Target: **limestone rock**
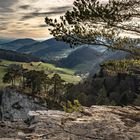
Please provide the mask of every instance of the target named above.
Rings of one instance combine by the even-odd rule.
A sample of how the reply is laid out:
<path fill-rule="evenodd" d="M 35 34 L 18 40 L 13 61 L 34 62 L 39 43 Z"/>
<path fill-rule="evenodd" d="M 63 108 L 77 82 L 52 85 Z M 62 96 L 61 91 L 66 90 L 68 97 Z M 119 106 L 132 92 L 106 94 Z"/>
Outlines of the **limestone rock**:
<path fill-rule="evenodd" d="M 19 122 L 13 122 L 10 128 L 8 124 L 7 129 L 9 133 L 8 135 L 7 133 L 7 138 L 13 138 L 31 140 L 140 140 L 140 107 L 133 107 L 129 106 L 127 107 L 123 107 L 115 106 L 117 107 L 109 106 L 93 106 L 89 108 L 85 108 L 85 113 L 75 113 L 69 114 L 62 111 L 51 110 L 47 111 L 30 111 L 28 114 L 28 120 L 24 121 L 27 123 Z M 3 123 L 1 126 L 0 124 L 0 135 L 1 137 L 1 133 L 6 133 L 4 129 L 6 127 Z M 14 130 L 16 130 L 14 134 L 13 132 Z M 12 136 L 11 134 L 10 136 L 10 132 L 12 132 Z M 17 125 L 18 123 L 18 127 L 16 127 Z M 91 115 L 86 115 L 89 114 Z"/>
<path fill-rule="evenodd" d="M 13 89 L 10 89 L 8 88 L 4 90 L 0 95 L 1 95 L 0 108 L 0 113 L 1 115 L 0 120 L 9 120 L 7 121 L 11 120 L 11 121 L 15 120 L 24 119 L 22 120 L 27 119 L 27 115 L 29 111 L 44 110 L 48 109 L 47 108 L 47 105 L 40 99 L 30 96 L 26 95 L 27 94 L 22 94 Z"/>
<path fill-rule="evenodd" d="M 60 139 L 66 140 L 64 139 L 69 140 L 69 139 L 74 140 L 92 140 L 96 139 L 101 140 L 128 140 L 130 139 L 135 140 L 139 140 L 140 138 L 140 108 L 127 107 L 121 108 L 123 107 L 116 107 L 96 106 L 92 106 L 91 108 L 87 108 L 85 109 L 86 111 L 91 113 L 93 115 L 89 116 L 90 115 L 86 116 L 83 114 L 68 114 L 63 112 L 57 111 L 33 112 L 29 112 L 29 116 L 34 118 L 36 121 L 32 124 L 33 120 L 32 121 L 30 125 L 35 125 L 35 130 L 33 131 L 35 132 L 30 135 L 36 138 L 51 140 L 62 140 Z"/>

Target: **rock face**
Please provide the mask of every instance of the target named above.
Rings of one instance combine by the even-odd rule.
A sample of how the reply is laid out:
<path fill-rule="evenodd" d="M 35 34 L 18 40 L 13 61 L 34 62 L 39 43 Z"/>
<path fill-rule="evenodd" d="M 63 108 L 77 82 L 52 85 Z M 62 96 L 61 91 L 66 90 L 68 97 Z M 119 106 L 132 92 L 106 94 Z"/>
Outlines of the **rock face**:
<path fill-rule="evenodd" d="M 44 110 L 48 109 L 47 108 L 46 104 L 45 103 L 44 104 L 42 100 L 37 98 L 33 98 L 32 96 L 27 96 L 29 95 L 22 94 L 12 89 L 11 89 L 8 88 L 3 91 L 1 91 L 0 98 L 0 116 L 1 114 L 0 120 L 10 120 L 10 121 L 22 119 L 27 119 L 27 115 L 29 111 Z"/>
<path fill-rule="evenodd" d="M 4 133 L 5 135 L 6 133 L 5 137 L 22 139 L 31 140 L 140 140 L 140 107 L 128 107 L 98 106 L 93 106 L 89 108 L 85 108 L 85 112 L 81 114 L 82 113 L 74 113 L 70 114 L 60 111 L 30 111 L 28 114 L 28 120 L 26 120 L 26 125 L 22 122 L 13 122 L 11 126 L 8 123 L 7 127 L 6 126 L 6 122 L 0 123 L 0 134 L 1 138 L 4 138 Z M 7 135 L 7 131 L 9 131 L 9 132 Z M 8 129 L 5 130 L 5 127 Z M 17 128 L 16 126 L 18 126 L 18 130 Z M 12 135 L 10 135 L 11 133 L 12 131 Z"/>

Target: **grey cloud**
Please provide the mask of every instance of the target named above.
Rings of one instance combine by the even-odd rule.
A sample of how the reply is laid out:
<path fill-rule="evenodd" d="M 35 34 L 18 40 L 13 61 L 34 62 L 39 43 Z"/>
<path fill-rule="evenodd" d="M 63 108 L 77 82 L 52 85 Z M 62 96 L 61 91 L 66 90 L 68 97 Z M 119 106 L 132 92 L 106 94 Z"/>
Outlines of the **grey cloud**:
<path fill-rule="evenodd" d="M 9 22 L 0 22 L 0 31 L 4 31 L 8 29 Z M 1 21 L 1 17 L 0 19 Z"/>
<path fill-rule="evenodd" d="M 59 6 L 55 4 L 57 3 L 50 3 L 50 6 L 52 6 L 55 8 L 49 8 L 46 4 L 46 8 L 44 8 L 44 6 L 41 7 L 42 4 L 38 5 L 34 4 L 34 2 L 38 2 L 39 0 L 0 0 L 0 32 L 5 36 L 10 36 L 15 34 L 16 35 L 20 33 L 24 35 L 25 35 L 27 31 L 27 35 L 29 31 L 29 30 L 34 28 L 38 30 L 38 29 L 47 27 L 47 25 L 43 24 L 42 20 L 47 16 L 53 16 L 65 13 L 65 11 L 71 8 L 72 7 L 67 6 L 57 7 Z M 29 22 L 26 23 L 26 20 L 31 19 L 36 19 L 32 21 L 36 22 L 37 19 L 40 20 L 41 20 L 40 23 L 41 25 L 35 23 Z M 42 18 L 37 18 L 39 17 L 41 17 Z M 25 29 L 26 31 L 26 32 L 24 31 Z M 65 2 L 64 3 L 65 5 Z"/>
<path fill-rule="evenodd" d="M 19 0 L 1 0 L 0 3 L 0 7 L 5 7 L 3 8 L 8 7 L 9 7 L 17 2 Z"/>
<path fill-rule="evenodd" d="M 49 12 L 39 12 L 37 11 L 30 13 L 27 14 L 22 17 L 21 20 L 26 20 L 37 17 L 43 17 L 53 15 L 61 14 L 66 13 L 64 12 L 72 7 L 66 6 L 61 7 L 51 8 Z"/>
<path fill-rule="evenodd" d="M 63 11 L 64 12 L 72 8 L 71 6 L 64 6 L 62 7 L 57 7 L 49 9 L 52 11 Z"/>
<path fill-rule="evenodd" d="M 26 15 L 24 16 L 20 19 L 22 21 L 27 20 L 35 17 L 32 15 Z"/>
<path fill-rule="evenodd" d="M 14 4 L 18 2 L 18 0 L 0 0 L 0 12 L 12 12 L 13 10 L 11 8 Z"/>
<path fill-rule="evenodd" d="M 27 0 L 30 2 L 37 2 L 39 0 Z"/>
<path fill-rule="evenodd" d="M 10 8 L 1 8 L 0 6 L 0 12 L 5 13 L 13 12 L 14 10 Z"/>
<path fill-rule="evenodd" d="M 42 25 L 31 26 L 34 28 L 41 29 L 39 28 L 44 28 L 49 27 L 45 24 L 40 24 Z"/>
<path fill-rule="evenodd" d="M 21 9 L 22 9 L 26 10 L 30 8 L 30 5 L 22 5 L 18 7 Z"/>
<path fill-rule="evenodd" d="M 21 22 L 16 22 L 15 24 L 18 26 L 24 26 L 22 25 L 27 26 L 31 25 L 32 24 Z"/>
<path fill-rule="evenodd" d="M 7 25 L 11 22 L 7 22 L 3 21 L 5 22 L 0 22 L 0 27 L 4 27 L 9 26 Z M 0 17 L 0 19 L 1 19 L 1 18 Z"/>
<path fill-rule="evenodd" d="M 35 12 L 27 14 L 20 19 L 23 20 L 27 20 L 33 18 L 40 17 L 44 17 L 50 15 L 61 14 L 65 12 L 61 11 L 51 11 L 49 12 L 41 12 L 37 13 Z"/>
<path fill-rule="evenodd" d="M 42 25 L 37 26 L 43 28 L 46 27 L 48 26 L 46 24 L 42 24 Z"/>
<path fill-rule="evenodd" d="M 1 15 L 0 20 L 1 21 L 0 24 L 3 22 L 5 22 L 9 21 L 10 18 L 6 17 L 8 16 Z"/>
<path fill-rule="evenodd" d="M 1 32 L 2 31 L 7 30 L 7 28 L 5 27 L 0 27 Z"/>

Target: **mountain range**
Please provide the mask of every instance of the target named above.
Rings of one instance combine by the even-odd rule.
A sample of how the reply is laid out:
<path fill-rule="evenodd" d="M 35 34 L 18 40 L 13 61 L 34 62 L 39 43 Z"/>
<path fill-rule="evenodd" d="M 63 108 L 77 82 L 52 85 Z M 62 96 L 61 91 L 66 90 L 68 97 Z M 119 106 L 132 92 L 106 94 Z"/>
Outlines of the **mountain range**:
<path fill-rule="evenodd" d="M 1 44 L 0 47 L 2 49 L 16 51 L 21 48 L 25 46 L 30 46 L 36 43 L 37 43 L 37 41 L 29 38 L 25 38 L 27 39 L 19 39 L 12 41 L 11 41 L 7 43 Z"/>
<path fill-rule="evenodd" d="M 55 39 L 54 38 L 48 39 L 44 41 L 37 41 L 33 39 L 27 38 L 23 39 L 19 39 L 5 43 L 4 43 L 0 45 L 0 49 L 14 51 L 20 54 L 24 54 L 34 56 L 32 57 L 37 57 L 42 60 L 52 63 L 60 67 L 69 68 L 74 69 L 80 72 L 98 71 L 99 66 L 103 61 L 111 59 L 121 59 L 125 57 L 126 55 L 126 53 L 120 51 L 112 52 L 114 51 L 109 51 L 102 47 L 96 46 L 87 45 L 79 46 L 75 48 L 74 49 L 70 48 L 69 44 L 68 44 L 64 42 L 58 41 Z"/>

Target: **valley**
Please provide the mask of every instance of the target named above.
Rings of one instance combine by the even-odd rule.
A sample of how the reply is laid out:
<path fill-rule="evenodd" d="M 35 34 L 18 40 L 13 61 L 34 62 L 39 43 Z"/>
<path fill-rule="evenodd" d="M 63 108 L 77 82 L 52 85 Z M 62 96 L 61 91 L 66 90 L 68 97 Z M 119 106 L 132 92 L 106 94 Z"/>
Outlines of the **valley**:
<path fill-rule="evenodd" d="M 91 73 L 91 71 L 94 75 L 100 68 L 100 64 L 107 60 L 114 59 L 122 59 L 126 57 L 127 53 L 121 52 L 122 51 L 117 51 L 115 52 L 106 50 L 106 48 L 92 45 L 87 45 L 75 46 L 75 48 L 70 48 L 70 45 L 61 41 L 57 41 L 54 38 L 48 39 L 44 41 L 37 41 L 32 39 L 26 38 L 28 39 L 19 39 L 6 43 L 0 45 L 0 49 L 12 51 L 19 53 L 19 57 L 21 55 L 29 56 L 38 59 L 37 61 L 41 61 L 53 64 L 57 66 L 58 67 L 66 68 L 74 70 L 75 72 L 83 75 L 84 74 Z M 31 59 L 30 61 L 31 61 L 35 59 Z"/>
<path fill-rule="evenodd" d="M 68 69 L 57 67 L 51 64 L 40 62 L 32 62 L 28 63 L 24 62 L 13 61 L 1 60 L 0 65 L 0 87 L 4 87 L 4 85 L 6 86 L 2 81 L 3 77 L 6 72 L 6 69 L 9 65 L 14 64 L 22 65 L 24 69 L 33 70 L 41 71 L 42 70 L 46 72 L 47 75 L 48 73 L 49 77 L 52 77 L 54 73 L 58 73 L 61 77 L 61 78 L 67 82 L 72 83 L 77 83 L 82 80 L 81 77 L 75 75 L 75 71 L 74 71 L 70 69 Z"/>

